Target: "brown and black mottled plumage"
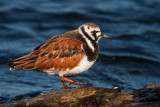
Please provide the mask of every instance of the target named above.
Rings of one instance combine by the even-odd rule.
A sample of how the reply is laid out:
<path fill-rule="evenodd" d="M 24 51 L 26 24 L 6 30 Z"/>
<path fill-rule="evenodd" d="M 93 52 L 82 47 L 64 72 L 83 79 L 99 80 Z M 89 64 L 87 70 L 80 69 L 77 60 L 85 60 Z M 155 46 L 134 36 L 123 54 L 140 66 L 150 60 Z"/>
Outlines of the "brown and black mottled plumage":
<path fill-rule="evenodd" d="M 75 67 L 79 62 L 85 53 L 81 46 L 84 45 L 86 45 L 80 40 L 75 38 L 76 37 L 75 35 L 77 32 L 77 30 L 74 30 L 60 35 L 54 36 L 56 37 L 51 38 L 41 45 L 35 48 L 33 52 L 27 55 L 14 60 L 14 61 L 8 63 L 12 68 L 10 69 L 25 69 L 23 70 L 36 69 L 43 70 L 53 68 L 58 71 L 65 70 L 68 68 L 71 69 Z M 71 37 L 67 37 L 64 35 L 66 35 L 75 36 L 74 38 Z M 63 63 L 62 61 L 63 59 Z"/>

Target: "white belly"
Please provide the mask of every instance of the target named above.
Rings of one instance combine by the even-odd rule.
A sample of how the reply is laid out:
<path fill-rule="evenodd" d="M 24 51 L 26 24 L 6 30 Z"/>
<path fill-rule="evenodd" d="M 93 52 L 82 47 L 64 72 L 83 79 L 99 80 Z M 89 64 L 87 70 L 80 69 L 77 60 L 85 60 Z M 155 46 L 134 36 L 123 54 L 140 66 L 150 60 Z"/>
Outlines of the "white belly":
<path fill-rule="evenodd" d="M 89 62 L 87 58 L 87 56 L 84 56 L 80 62 L 78 63 L 77 67 L 74 68 L 70 70 L 70 69 L 65 70 L 67 71 L 55 71 L 54 68 L 42 71 L 45 72 L 51 75 L 55 75 L 56 74 L 60 76 L 65 76 L 77 74 L 83 72 L 87 70 L 93 65 L 95 61 Z"/>

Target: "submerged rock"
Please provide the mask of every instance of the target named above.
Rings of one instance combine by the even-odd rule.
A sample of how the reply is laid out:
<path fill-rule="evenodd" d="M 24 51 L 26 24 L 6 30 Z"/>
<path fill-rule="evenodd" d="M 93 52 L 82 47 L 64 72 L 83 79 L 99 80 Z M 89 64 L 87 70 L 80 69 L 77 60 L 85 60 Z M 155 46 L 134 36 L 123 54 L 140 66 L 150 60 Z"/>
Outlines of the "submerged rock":
<path fill-rule="evenodd" d="M 140 107 L 144 106 L 153 107 L 151 106 L 156 107 L 160 106 L 160 85 L 156 84 L 152 84 L 140 89 L 135 90 L 131 93 L 125 92 L 121 92 L 120 88 L 116 87 L 112 88 L 98 88 L 90 86 L 86 86 L 78 88 L 66 89 L 53 90 L 45 93 L 41 93 L 41 94 L 35 97 L 31 98 L 25 98 L 15 101 L 11 101 L 1 105 L 3 107 L 66 107 L 70 106 L 77 107 L 97 107 L 101 106 L 110 107 L 124 107 L 122 106 L 129 107 Z"/>

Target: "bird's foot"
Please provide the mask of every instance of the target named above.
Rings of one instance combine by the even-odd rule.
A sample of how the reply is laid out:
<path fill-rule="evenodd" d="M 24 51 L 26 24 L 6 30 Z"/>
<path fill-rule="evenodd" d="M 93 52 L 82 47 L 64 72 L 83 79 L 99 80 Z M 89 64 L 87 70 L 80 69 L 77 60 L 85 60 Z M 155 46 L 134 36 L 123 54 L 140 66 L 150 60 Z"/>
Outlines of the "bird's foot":
<path fill-rule="evenodd" d="M 65 87 L 63 84 L 62 89 L 72 89 L 76 87 L 69 87 L 66 85 Z"/>
<path fill-rule="evenodd" d="M 69 89 L 74 88 L 76 87 L 68 87 L 65 82 L 66 81 L 70 83 L 70 84 L 79 85 L 84 85 L 88 83 L 86 83 L 74 82 L 74 81 L 67 78 L 63 77 L 60 76 L 60 78 L 63 84 L 62 88 Z"/>

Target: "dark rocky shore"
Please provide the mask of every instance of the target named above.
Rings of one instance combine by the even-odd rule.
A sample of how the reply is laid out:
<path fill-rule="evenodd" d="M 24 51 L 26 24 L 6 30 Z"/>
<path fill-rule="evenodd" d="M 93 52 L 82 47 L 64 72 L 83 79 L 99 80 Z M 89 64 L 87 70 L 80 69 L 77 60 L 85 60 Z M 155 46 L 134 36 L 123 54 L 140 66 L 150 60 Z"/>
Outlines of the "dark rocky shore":
<path fill-rule="evenodd" d="M 146 86 L 143 88 L 135 90 L 132 92 L 122 92 L 120 88 L 116 87 L 112 88 L 98 88 L 90 86 L 86 86 L 78 88 L 66 89 L 59 89 L 50 91 L 45 93 L 41 93 L 41 94 L 33 98 L 27 97 L 21 99 L 15 100 L 10 101 L 0 105 L 0 107 L 66 107 L 70 106 L 77 107 L 160 107 L 160 85 L 158 84 L 154 84 Z"/>

